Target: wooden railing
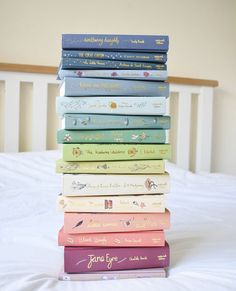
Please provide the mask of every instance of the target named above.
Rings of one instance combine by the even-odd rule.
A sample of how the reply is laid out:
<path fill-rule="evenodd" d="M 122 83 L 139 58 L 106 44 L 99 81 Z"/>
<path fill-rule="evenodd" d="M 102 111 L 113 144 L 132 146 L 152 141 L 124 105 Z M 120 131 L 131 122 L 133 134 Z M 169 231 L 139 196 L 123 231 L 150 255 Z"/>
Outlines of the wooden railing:
<path fill-rule="evenodd" d="M 170 76 L 168 80 L 170 83 L 170 97 L 167 104 L 167 114 L 171 114 L 172 118 L 172 129 L 168 138 L 173 146 L 173 161 L 180 167 L 197 171 L 205 171 L 209 172 L 211 168 L 211 147 L 213 99 L 214 88 L 218 86 L 218 82 L 214 80 L 209 80 Z M 0 98 L 0 104 L 2 104 L 0 111 L 2 126 L 0 124 L 0 132 L 3 137 L 2 142 L 2 151 L 7 152 L 15 152 L 19 151 L 20 131 L 20 85 L 23 83 L 31 83 L 33 87 L 32 100 L 31 104 L 32 118 L 29 124 L 31 135 L 30 151 L 39 151 L 48 149 L 47 143 L 48 131 L 47 121 L 49 108 L 48 97 L 48 86 L 52 84 L 56 86 L 60 83 L 56 80 L 57 67 L 30 65 L 0 63 L 0 80 L 3 84 L 4 90 L 0 90 L 4 92 Z M 56 122 L 54 122 L 55 126 L 51 131 L 56 133 Z M 50 106 L 56 106 L 51 101 Z"/>

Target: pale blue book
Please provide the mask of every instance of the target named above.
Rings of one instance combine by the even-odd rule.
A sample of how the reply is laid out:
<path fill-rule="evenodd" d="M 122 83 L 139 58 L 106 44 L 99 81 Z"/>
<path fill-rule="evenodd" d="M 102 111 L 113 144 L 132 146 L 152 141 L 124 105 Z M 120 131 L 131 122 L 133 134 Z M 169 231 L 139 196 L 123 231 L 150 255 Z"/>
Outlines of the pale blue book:
<path fill-rule="evenodd" d="M 169 95 L 169 84 L 166 82 L 152 82 L 148 81 L 128 80 L 119 80 L 92 78 L 81 78 L 65 77 L 60 88 L 60 96 L 108 96 L 152 96 L 159 97 L 157 96 L 168 97 Z"/>
<path fill-rule="evenodd" d="M 66 77 L 87 78 L 96 78 L 117 79 L 138 80 L 164 81 L 166 81 L 168 77 L 168 75 L 167 70 L 66 70 L 60 69 L 58 73 L 58 79 L 62 80 Z"/>
<path fill-rule="evenodd" d="M 119 97 L 115 96 L 103 97 L 64 97 L 60 96 L 56 98 L 56 110 L 58 114 L 63 116 L 66 113 L 83 113 L 104 114 L 137 115 L 164 115 L 166 112 L 166 97 L 138 97 L 140 98 L 132 97 Z"/>

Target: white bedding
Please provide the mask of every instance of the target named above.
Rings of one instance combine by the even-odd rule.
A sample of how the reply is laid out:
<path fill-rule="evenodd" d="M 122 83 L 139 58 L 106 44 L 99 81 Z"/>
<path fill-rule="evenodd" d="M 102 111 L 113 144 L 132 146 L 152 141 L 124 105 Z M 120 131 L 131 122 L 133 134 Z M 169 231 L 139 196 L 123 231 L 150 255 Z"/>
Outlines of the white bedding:
<path fill-rule="evenodd" d="M 139 279 L 87 282 L 63 282 L 56 279 L 63 262 L 63 249 L 57 246 L 57 232 L 63 222 L 63 215 L 56 210 L 55 201 L 61 187 L 61 177 L 55 173 L 55 161 L 61 154 L 56 151 L 38 153 L 0 154 L 0 291 L 7 291 L 61 290 L 65 291 L 80 290 L 86 291 L 115 290 L 125 290 L 129 288 L 134 291 L 153 291 L 160 290 L 164 291 L 193 290 L 199 291 L 236 290 L 236 177 L 217 174 L 206 174 L 198 175 L 176 168 L 173 164 L 168 164 L 168 169 L 171 175 L 172 181 L 171 193 L 167 195 L 167 204 L 172 214 L 172 227 L 167 233 L 167 237 L 171 250 L 171 264 L 169 271 L 168 278 Z"/>

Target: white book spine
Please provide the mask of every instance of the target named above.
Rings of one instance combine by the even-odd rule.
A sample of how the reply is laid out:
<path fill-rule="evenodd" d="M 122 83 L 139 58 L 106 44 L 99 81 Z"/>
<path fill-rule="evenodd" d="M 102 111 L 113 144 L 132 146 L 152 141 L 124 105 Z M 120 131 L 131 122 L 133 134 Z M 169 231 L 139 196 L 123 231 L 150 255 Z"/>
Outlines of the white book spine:
<path fill-rule="evenodd" d="M 66 77 L 92 78 L 102 78 L 121 79 L 127 79 L 146 80 L 150 80 L 163 81 L 167 80 L 168 76 L 168 74 L 166 70 L 60 70 L 59 73 L 59 77 L 60 79 L 64 79 Z"/>
<path fill-rule="evenodd" d="M 169 177 L 168 173 L 163 174 L 151 175 L 109 175 L 77 174 L 63 174 L 63 196 L 82 196 L 115 195 L 155 194 L 168 193 L 170 188 Z"/>
<path fill-rule="evenodd" d="M 58 114 L 63 115 L 66 113 L 92 113 L 90 112 L 101 114 L 117 114 L 140 115 L 164 115 L 166 112 L 166 97 L 110 97 L 112 96 L 106 97 L 60 97 L 62 96 L 56 98 L 56 109 Z"/>

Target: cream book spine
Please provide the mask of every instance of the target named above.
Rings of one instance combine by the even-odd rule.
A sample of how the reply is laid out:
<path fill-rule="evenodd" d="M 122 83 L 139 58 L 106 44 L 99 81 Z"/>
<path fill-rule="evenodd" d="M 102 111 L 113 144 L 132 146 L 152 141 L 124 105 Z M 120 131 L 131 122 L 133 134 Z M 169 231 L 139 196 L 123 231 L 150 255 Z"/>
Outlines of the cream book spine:
<path fill-rule="evenodd" d="M 106 175 L 100 174 L 101 175 L 86 174 L 63 174 L 63 190 L 62 194 L 65 196 L 79 196 L 120 195 L 150 194 L 155 194 L 168 193 L 170 188 L 170 182 L 169 173 L 164 174 L 150 175 Z"/>
<path fill-rule="evenodd" d="M 89 197 L 79 197 L 77 196 L 71 197 L 60 195 L 58 197 L 58 209 L 64 212 L 105 212 L 110 213 L 114 212 L 125 213 L 143 213 L 147 212 L 160 213 L 164 213 L 165 211 L 164 194 L 154 194 L 150 195 L 146 195 L 124 196 L 105 196 L 95 197 L 97 196 Z"/>

